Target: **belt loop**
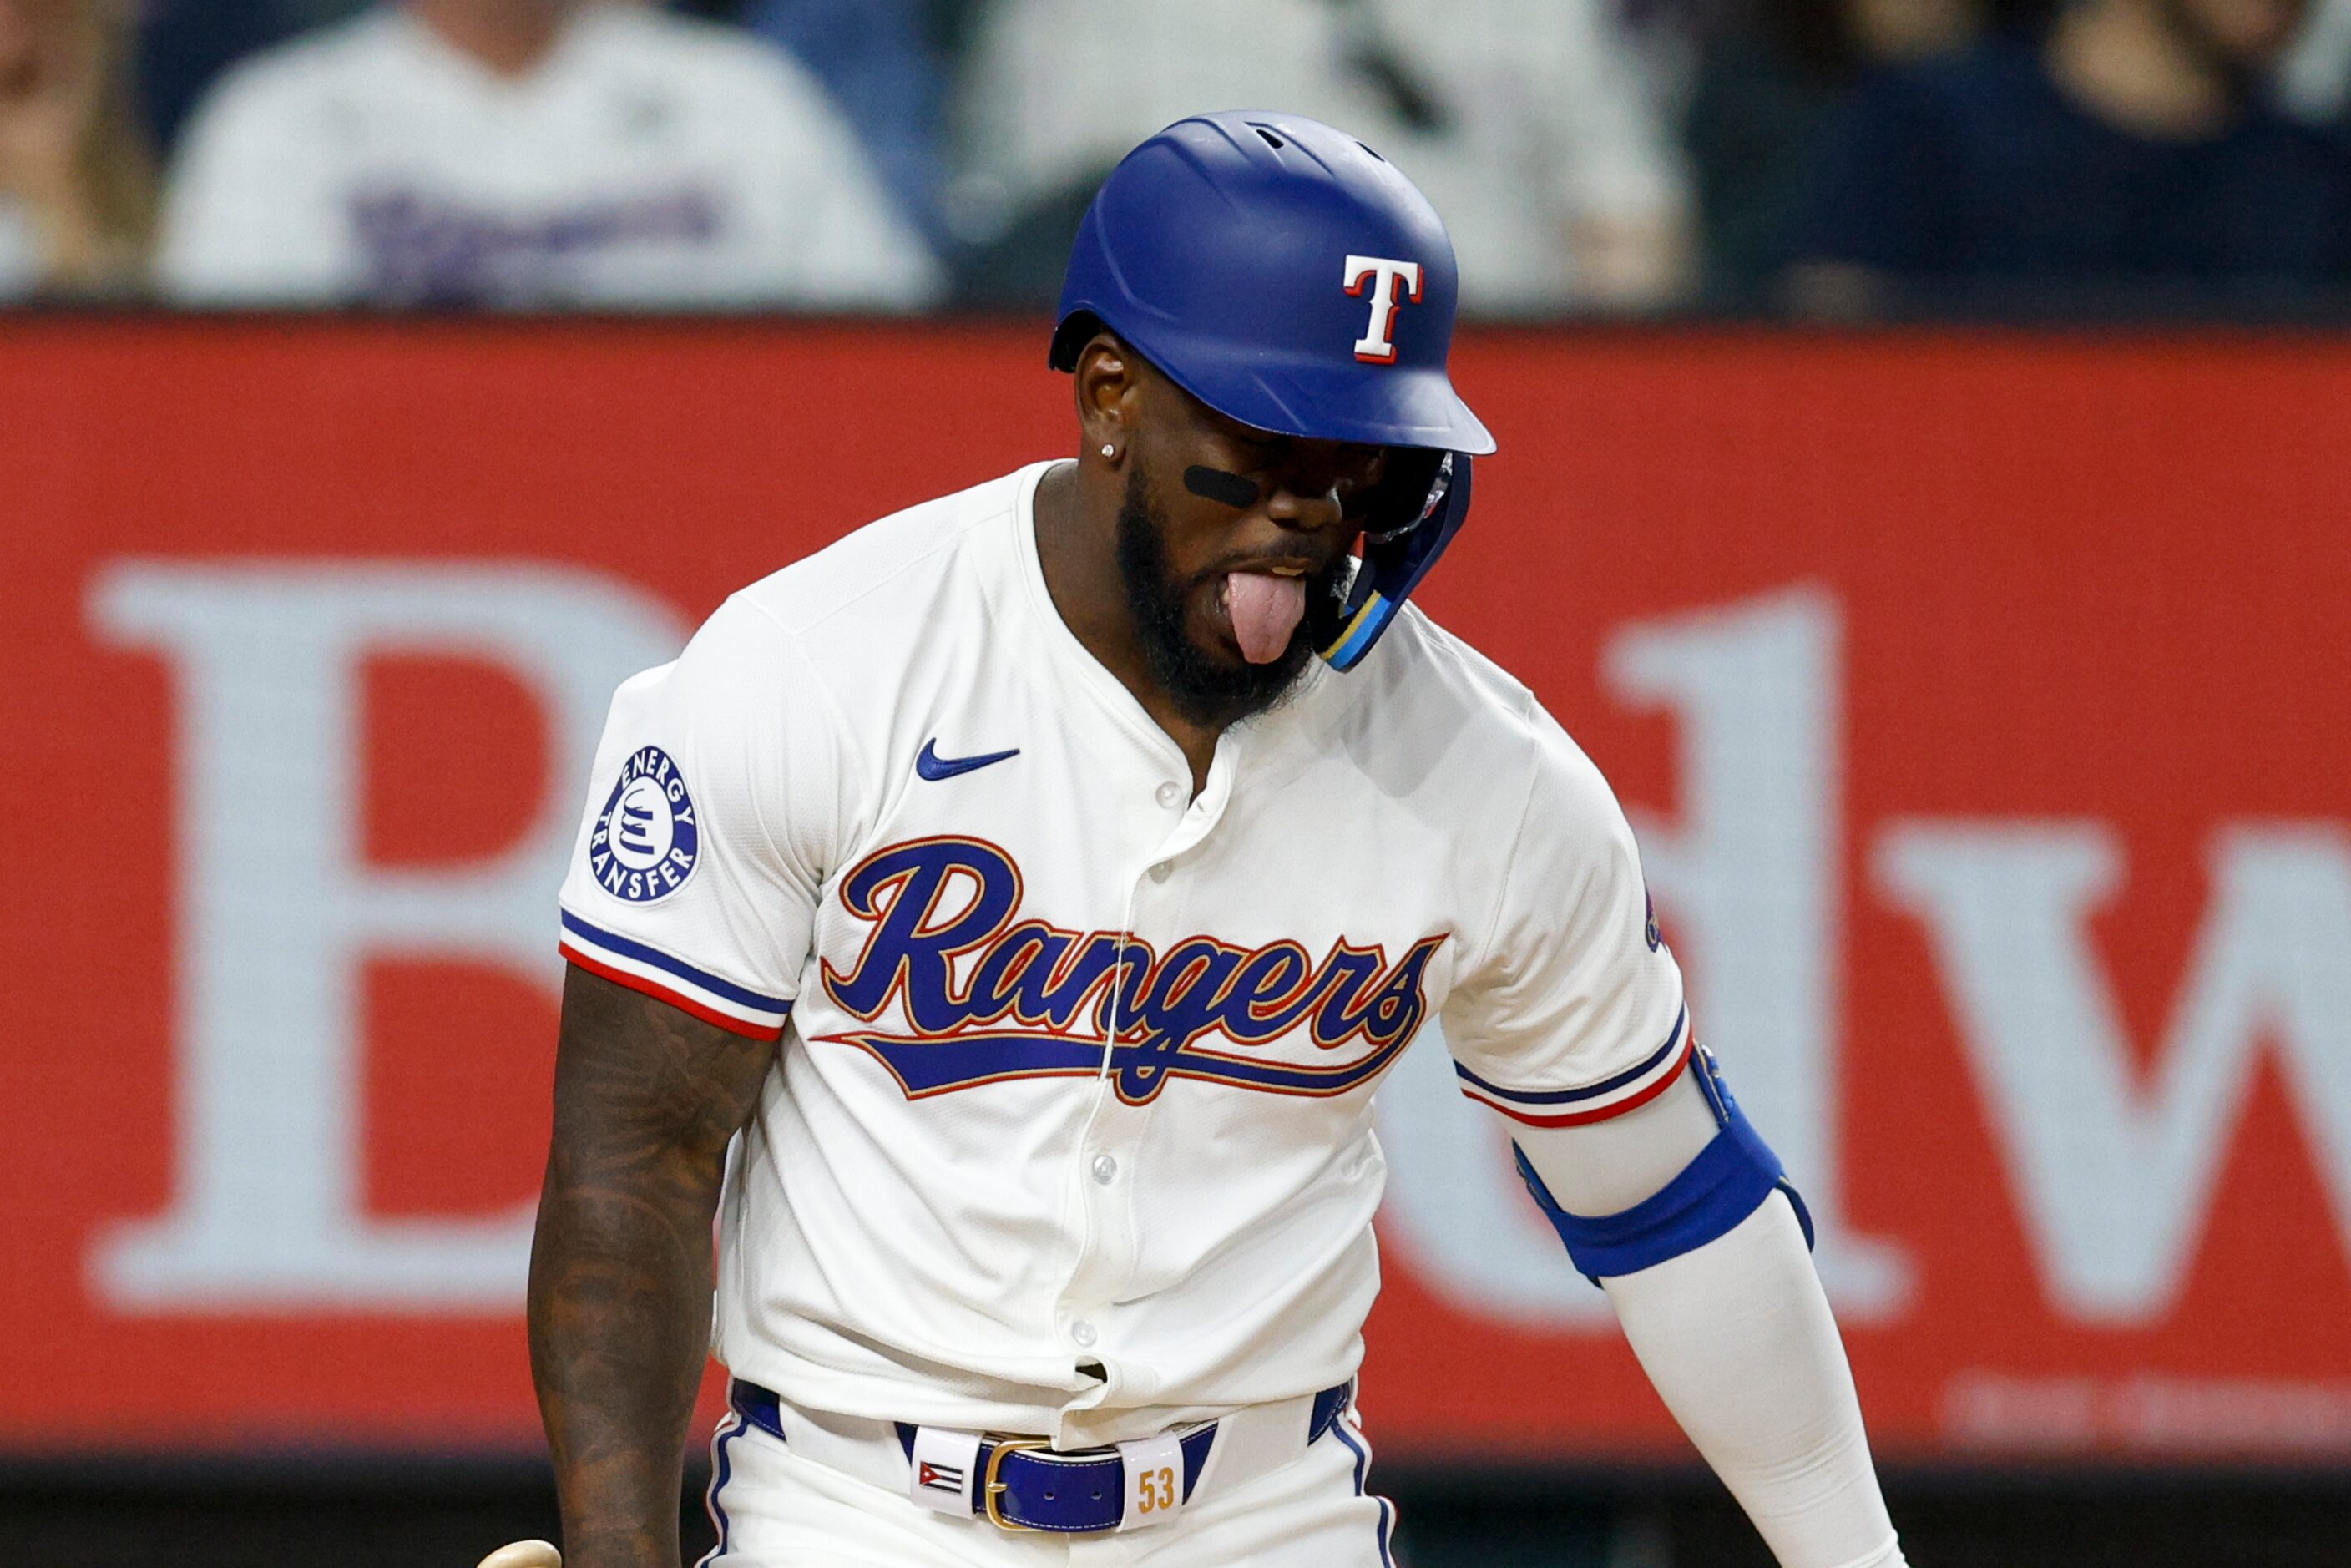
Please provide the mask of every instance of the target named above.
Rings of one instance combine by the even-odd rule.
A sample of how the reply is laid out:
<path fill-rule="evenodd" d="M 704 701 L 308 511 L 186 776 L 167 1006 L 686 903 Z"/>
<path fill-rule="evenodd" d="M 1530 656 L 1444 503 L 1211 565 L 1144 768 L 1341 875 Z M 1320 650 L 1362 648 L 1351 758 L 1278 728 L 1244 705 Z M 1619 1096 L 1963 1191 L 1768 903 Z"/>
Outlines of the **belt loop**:
<path fill-rule="evenodd" d="M 1183 1440 L 1171 1432 L 1114 1445 L 1123 1464 L 1123 1504 L 1116 1530 L 1124 1531 L 1165 1524 L 1175 1521 L 1191 1491 L 1196 1471 Z M 1209 1443 L 1214 1441 L 1211 1424 Z"/>
<path fill-rule="evenodd" d="M 983 1440 L 978 1434 L 926 1427 L 916 1428 L 909 1455 L 906 1484 L 910 1499 L 925 1509 L 966 1518 L 976 1511 L 977 1487 L 981 1469 Z M 987 1477 L 992 1482 L 1000 1460 L 1000 1452 L 987 1458 Z"/>

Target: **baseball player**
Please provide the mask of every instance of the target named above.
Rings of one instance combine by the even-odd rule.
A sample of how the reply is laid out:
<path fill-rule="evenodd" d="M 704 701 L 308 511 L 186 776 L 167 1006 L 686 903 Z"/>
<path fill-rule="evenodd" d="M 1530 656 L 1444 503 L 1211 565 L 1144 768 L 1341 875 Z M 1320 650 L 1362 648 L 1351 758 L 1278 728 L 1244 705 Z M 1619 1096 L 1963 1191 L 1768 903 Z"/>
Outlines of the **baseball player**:
<path fill-rule="evenodd" d="M 631 679 L 616 695 L 560 908 L 569 977 L 529 1301 L 531 1347 L 572 1568 L 673 1568 L 683 1445 L 706 1347 L 729 1369 L 732 1407 L 712 1441 L 713 1568 L 1391 1565 L 1392 1506 L 1365 1490 L 1369 1448 L 1352 1396 L 1378 1271 L 1371 1225 L 1384 1183 L 1372 1096 L 1396 1056 L 1439 1020 L 1466 1092 L 1507 1120 L 1525 1180 L 1580 1270 L 1605 1289 L 1655 1385 L 1791 1568 L 1878 1568 L 1901 1562 L 1796 1197 L 1695 1040 L 1678 968 L 1650 915 L 1634 841 L 1604 780 L 1526 689 L 1407 602 L 1469 510 L 1471 459 L 1495 444 L 1447 380 L 1456 263 L 1438 216 L 1403 174 L 1350 135 L 1293 115 L 1223 113 L 1182 121 L 1136 148 L 1102 187 L 1078 236 L 1049 357 L 1073 379 L 1080 450 L 881 520 L 731 597 L 674 662 Z"/>

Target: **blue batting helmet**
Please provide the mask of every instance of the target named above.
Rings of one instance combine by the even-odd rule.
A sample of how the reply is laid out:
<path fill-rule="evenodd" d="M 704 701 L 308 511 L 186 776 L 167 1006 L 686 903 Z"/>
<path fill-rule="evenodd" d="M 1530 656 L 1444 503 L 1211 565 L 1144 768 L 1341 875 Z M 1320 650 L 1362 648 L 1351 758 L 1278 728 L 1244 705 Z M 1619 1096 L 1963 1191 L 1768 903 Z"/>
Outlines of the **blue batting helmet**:
<path fill-rule="evenodd" d="M 1424 450 L 1426 461 L 1399 465 L 1395 493 L 1366 524 L 1361 561 L 1341 601 L 1314 628 L 1323 658 L 1343 670 L 1361 659 L 1467 517 L 1470 455 L 1494 451 L 1493 438 L 1452 387 L 1446 367 L 1456 308 L 1457 272 L 1451 244 L 1432 205 L 1401 172 L 1353 136 L 1291 114 L 1228 111 L 1180 120 L 1134 149 L 1106 179 L 1081 225 L 1060 304 L 1050 362 L 1066 371 L 1097 325 L 1112 331 L 1201 402 L 1246 425 L 1297 437 Z"/>

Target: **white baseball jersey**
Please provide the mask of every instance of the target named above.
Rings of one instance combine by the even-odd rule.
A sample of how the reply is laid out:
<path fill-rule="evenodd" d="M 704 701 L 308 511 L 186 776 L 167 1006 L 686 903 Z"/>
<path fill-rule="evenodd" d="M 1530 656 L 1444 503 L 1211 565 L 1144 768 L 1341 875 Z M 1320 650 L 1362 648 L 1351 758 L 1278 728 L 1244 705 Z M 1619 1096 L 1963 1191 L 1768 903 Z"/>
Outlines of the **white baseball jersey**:
<path fill-rule="evenodd" d="M 821 308 L 908 308 L 932 302 L 944 282 L 924 243 L 894 210 L 853 134 L 819 83 L 781 52 L 747 36 L 636 5 L 588 5 L 569 20 L 549 55 L 521 78 L 501 78 L 396 4 L 267 52 L 229 74 L 203 104 L 172 174 L 158 273 L 165 291 L 191 302 L 263 303 L 369 299 L 388 303 L 690 305 L 792 304 Z"/>
<path fill-rule="evenodd" d="M 1621 1113 L 1667 1086 L 1689 1050 L 1678 970 L 1650 925 L 1633 839 L 1604 779 L 1524 687 L 1413 611 L 1348 674 L 1313 664 L 1290 700 L 1225 734 L 1196 800 L 1184 754 L 1060 619 L 1041 575 L 1031 516 L 1042 464 L 878 522 L 729 599 L 676 661 L 625 683 L 615 700 L 562 904 L 563 948 L 575 963 L 781 1049 L 726 1172 L 715 1350 L 726 1365 L 802 1407 L 944 1427 L 1041 1434 L 1073 1448 L 1334 1385 L 1353 1374 L 1379 1272 L 1371 1226 L 1384 1176 L 1371 1107 L 1382 1074 L 1440 1016 L 1467 1091 L 1511 1115 L 1554 1125 Z"/>
<path fill-rule="evenodd" d="M 0 193 L 0 301 L 15 300 L 34 293 L 43 281 L 47 268 L 46 249 L 31 214 L 17 200 Z"/>

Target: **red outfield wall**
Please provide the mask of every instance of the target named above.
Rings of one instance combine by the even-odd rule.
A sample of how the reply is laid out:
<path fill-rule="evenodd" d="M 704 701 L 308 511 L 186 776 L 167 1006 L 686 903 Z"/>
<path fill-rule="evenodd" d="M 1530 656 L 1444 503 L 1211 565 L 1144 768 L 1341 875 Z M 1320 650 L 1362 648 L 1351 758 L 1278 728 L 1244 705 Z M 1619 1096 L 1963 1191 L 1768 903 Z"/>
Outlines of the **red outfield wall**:
<path fill-rule="evenodd" d="M 1896 1457 L 2339 1459 L 2351 1455 L 2351 344 L 2220 340 L 1532 335 L 1466 342 L 1458 378 L 1503 444 L 1479 474 L 1479 514 L 1425 599 L 1443 620 L 1532 683 L 1634 810 L 1666 934 L 1687 966 L 1699 1030 L 1808 1192 L 1880 1449 Z M 0 1030 L 0 1448 L 506 1445 L 534 1438 L 518 1304 L 555 1018 L 552 892 L 605 692 L 668 652 L 727 591 L 888 510 L 1070 446 L 1066 393 L 1033 330 L 636 324 L 188 323 L 54 319 L 0 328 L 0 643 L 9 1019 Z M 1496 1131 L 1457 1095 L 1432 1040 L 1382 1092 L 1393 1191 L 1364 1403 L 1390 1455 L 1672 1456 L 1684 1451 L 1620 1341 L 1510 1178 Z"/>

